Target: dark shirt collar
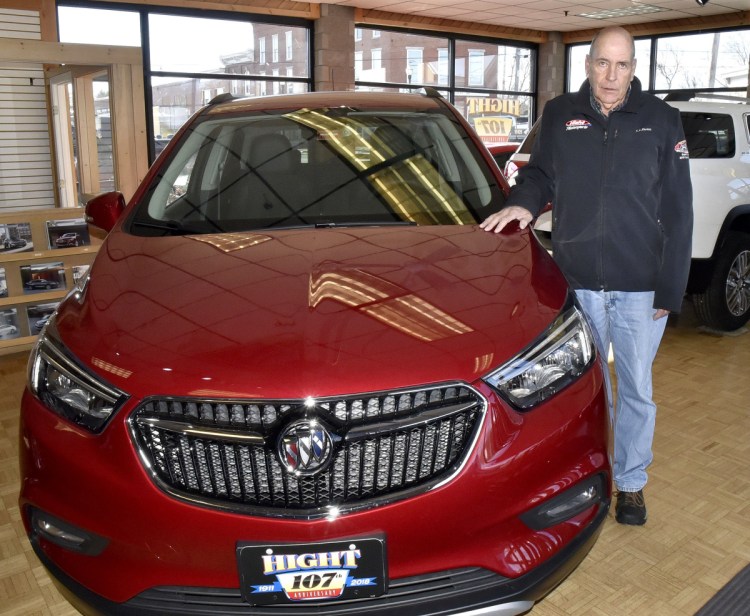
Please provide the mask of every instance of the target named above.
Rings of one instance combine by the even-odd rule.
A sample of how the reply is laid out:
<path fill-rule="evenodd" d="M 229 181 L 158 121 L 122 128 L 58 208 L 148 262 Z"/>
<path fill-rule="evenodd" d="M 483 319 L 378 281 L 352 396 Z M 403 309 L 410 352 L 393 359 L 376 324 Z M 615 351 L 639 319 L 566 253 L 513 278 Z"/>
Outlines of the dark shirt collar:
<path fill-rule="evenodd" d="M 611 114 L 622 109 L 628 102 L 632 89 L 632 84 L 631 84 L 622 102 L 618 105 L 609 110 L 609 114 L 605 114 L 599 101 L 595 97 L 593 93 L 593 89 L 589 87 L 589 95 L 590 103 L 593 109 L 598 112 L 601 116 L 607 118 Z"/>
<path fill-rule="evenodd" d="M 586 107 L 595 111 L 595 114 L 606 119 L 605 115 L 601 114 L 600 107 L 595 102 L 588 79 L 585 79 L 582 84 L 577 95 L 577 104 L 582 111 Z M 624 101 L 618 108 L 625 111 L 636 112 L 640 105 L 642 90 L 639 79 L 636 76 L 632 81 L 627 95 Z"/>

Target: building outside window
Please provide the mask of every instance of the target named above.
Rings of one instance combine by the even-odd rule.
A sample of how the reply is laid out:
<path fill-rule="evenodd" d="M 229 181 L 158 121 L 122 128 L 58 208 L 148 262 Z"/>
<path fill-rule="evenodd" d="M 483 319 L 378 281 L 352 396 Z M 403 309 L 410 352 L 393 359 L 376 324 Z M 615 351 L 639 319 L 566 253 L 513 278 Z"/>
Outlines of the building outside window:
<path fill-rule="evenodd" d="M 355 51 L 354 56 L 354 62 L 355 80 L 359 80 L 362 74 L 363 64 L 363 53 L 360 49 L 360 51 Z"/>
<path fill-rule="evenodd" d="M 470 50 L 469 53 L 468 78 L 468 86 L 484 86 L 484 50 Z"/>
<path fill-rule="evenodd" d="M 272 63 L 279 63 L 279 34 L 273 34 L 271 38 L 272 44 Z"/>
<path fill-rule="evenodd" d="M 285 34 L 285 60 L 288 61 L 292 60 L 293 56 L 293 35 L 292 31 L 287 31 L 283 34 Z"/>
<path fill-rule="evenodd" d="M 453 35 L 437 35 L 420 32 L 382 29 L 378 30 L 377 42 L 373 43 L 374 34 L 367 36 L 368 28 L 362 27 L 361 40 L 355 42 L 355 86 L 358 90 L 385 91 L 411 91 L 428 86 L 436 88 L 462 112 L 487 143 L 518 141 L 525 136 L 534 111 L 535 91 L 532 69 L 536 60 L 536 45 L 494 40 L 469 40 Z M 365 57 L 375 50 L 380 54 L 378 63 L 357 68 L 357 53 Z"/>
<path fill-rule="evenodd" d="M 424 70 L 423 55 L 423 48 L 406 47 L 406 80 L 410 87 L 412 83 L 423 83 L 424 79 L 422 72 Z"/>
<path fill-rule="evenodd" d="M 244 83 L 244 94 L 247 96 L 252 95 L 253 89 L 253 82 L 247 79 Z M 243 72 L 244 72 L 245 76 L 249 77 L 250 73 L 249 69 L 245 68 Z"/>
<path fill-rule="evenodd" d="M 449 48 L 438 48 L 438 61 L 437 65 L 438 77 L 438 85 L 449 85 Z"/>

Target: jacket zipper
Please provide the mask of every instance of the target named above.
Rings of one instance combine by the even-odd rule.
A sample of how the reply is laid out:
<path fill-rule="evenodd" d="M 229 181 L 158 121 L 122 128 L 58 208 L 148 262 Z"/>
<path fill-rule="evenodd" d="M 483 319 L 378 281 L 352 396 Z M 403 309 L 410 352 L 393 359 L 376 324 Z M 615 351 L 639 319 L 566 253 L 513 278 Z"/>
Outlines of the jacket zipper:
<path fill-rule="evenodd" d="M 608 120 L 604 128 L 603 138 L 604 156 L 600 181 L 600 195 L 599 202 L 600 206 L 599 213 L 599 244 L 600 242 L 599 257 L 597 267 L 597 271 L 598 285 L 601 290 L 605 290 L 604 267 L 604 214 L 604 190 L 605 180 L 608 174 L 609 160 L 608 131 L 609 129 Z"/>

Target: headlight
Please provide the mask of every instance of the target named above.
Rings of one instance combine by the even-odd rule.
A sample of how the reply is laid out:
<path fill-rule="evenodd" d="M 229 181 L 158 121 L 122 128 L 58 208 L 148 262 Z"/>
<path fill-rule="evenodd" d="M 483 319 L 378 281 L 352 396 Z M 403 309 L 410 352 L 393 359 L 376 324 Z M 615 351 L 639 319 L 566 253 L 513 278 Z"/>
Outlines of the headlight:
<path fill-rule="evenodd" d="M 62 345 L 48 334 L 53 329 L 51 321 L 46 331 L 40 338 L 30 358 L 29 367 L 29 386 L 34 395 L 52 411 L 69 420 L 94 432 L 100 431 L 111 416 L 128 398 L 123 392 L 103 381 L 79 365 L 62 350 Z"/>
<path fill-rule="evenodd" d="M 591 331 L 579 308 L 572 306 L 560 315 L 541 339 L 500 368 L 486 376 L 483 380 L 493 387 L 514 406 L 520 409 L 528 409 L 547 399 L 577 379 L 595 359 L 595 347 Z"/>

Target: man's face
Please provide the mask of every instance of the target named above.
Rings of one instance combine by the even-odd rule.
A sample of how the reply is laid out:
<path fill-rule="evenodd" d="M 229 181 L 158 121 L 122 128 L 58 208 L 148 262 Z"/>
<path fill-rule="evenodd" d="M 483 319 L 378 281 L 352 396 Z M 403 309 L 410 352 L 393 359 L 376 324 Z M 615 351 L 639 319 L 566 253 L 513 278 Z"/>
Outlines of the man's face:
<path fill-rule="evenodd" d="M 617 33 L 611 33 L 602 36 L 598 39 L 590 55 L 586 55 L 586 73 L 594 95 L 606 114 L 624 100 L 631 82 L 635 74 L 636 62 L 632 55 L 632 47 L 628 38 Z"/>

